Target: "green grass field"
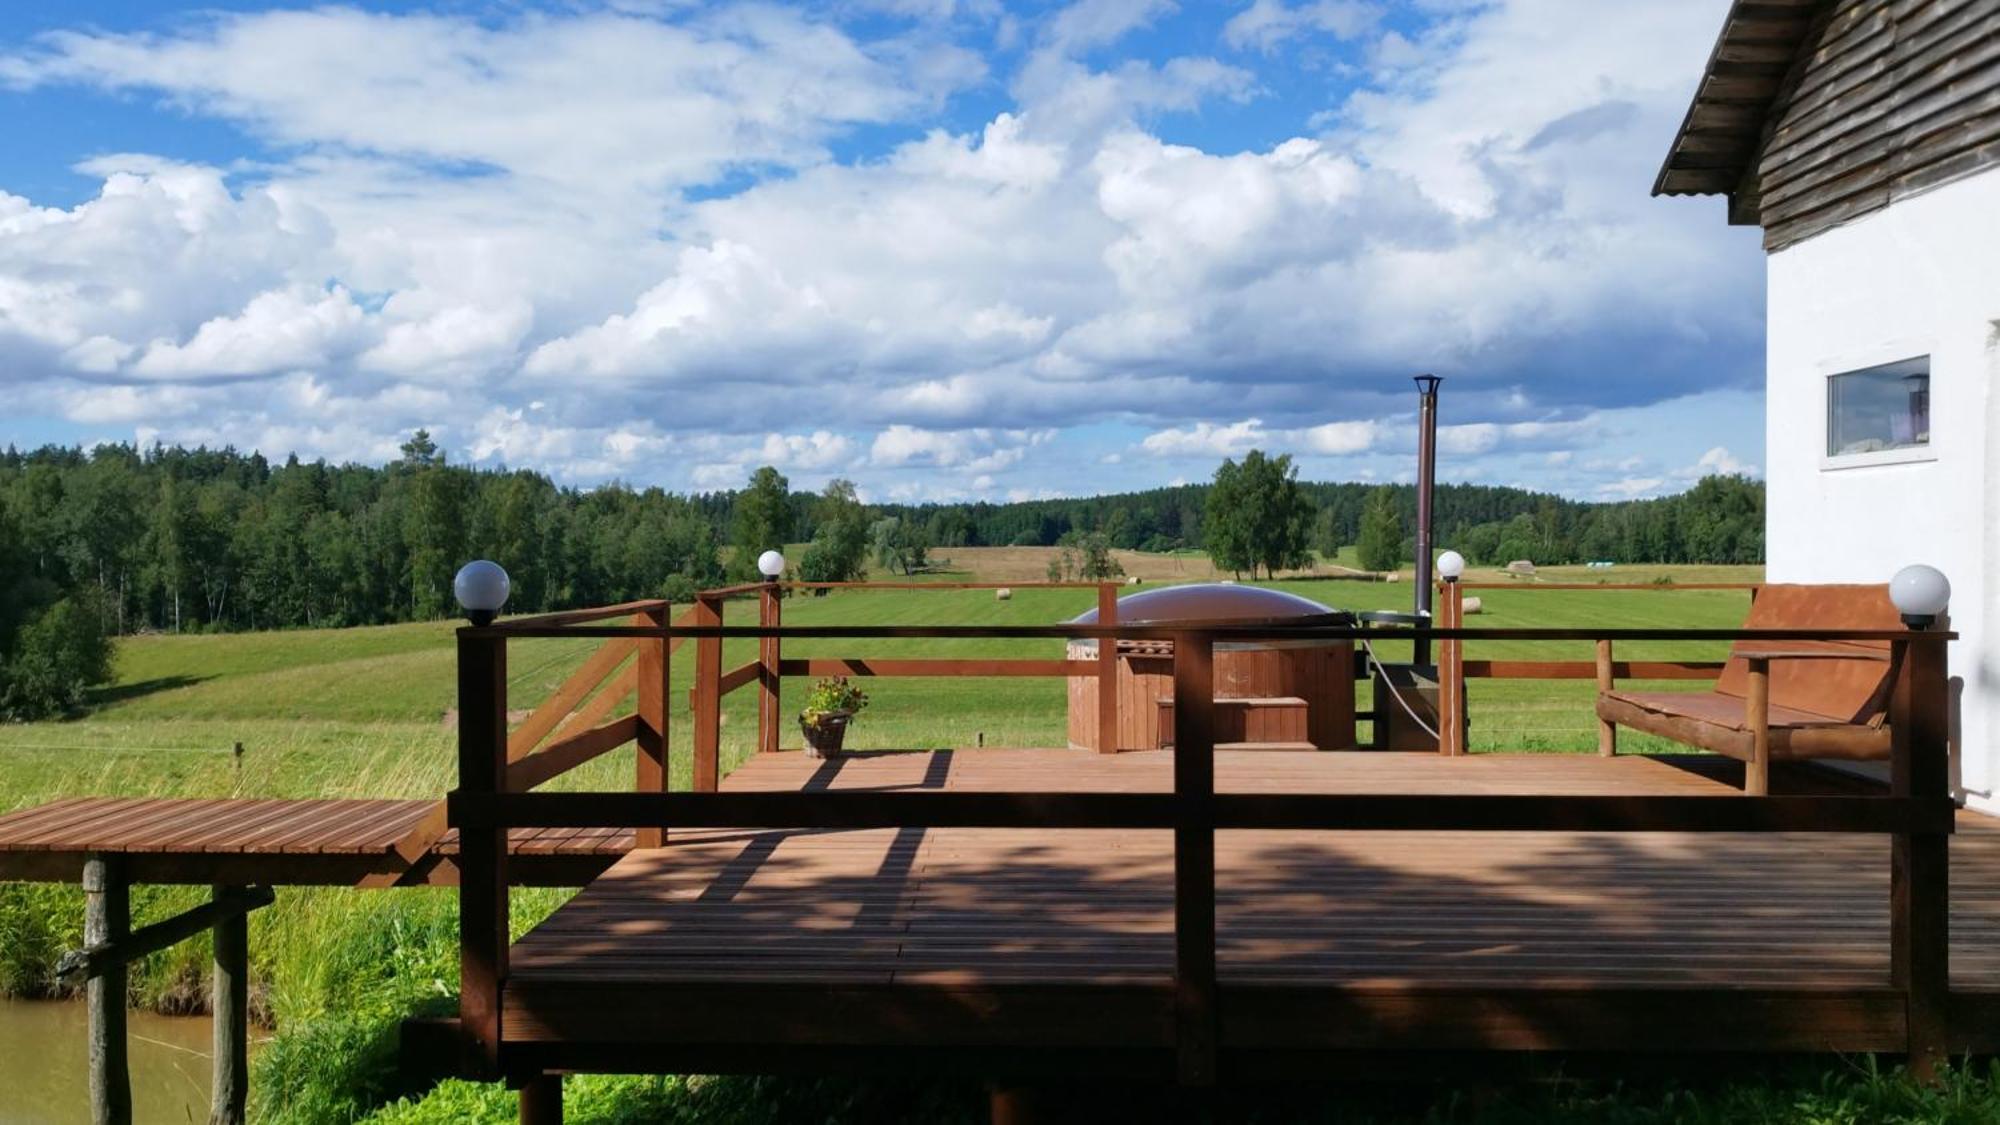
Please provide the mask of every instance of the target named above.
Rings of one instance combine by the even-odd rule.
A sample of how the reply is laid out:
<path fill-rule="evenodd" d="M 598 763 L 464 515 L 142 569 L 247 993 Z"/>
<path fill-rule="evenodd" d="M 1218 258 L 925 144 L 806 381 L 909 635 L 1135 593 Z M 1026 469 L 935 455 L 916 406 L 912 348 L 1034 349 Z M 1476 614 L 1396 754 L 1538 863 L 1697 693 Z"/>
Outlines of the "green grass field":
<path fill-rule="evenodd" d="M 453 623 L 436 624 L 230 636 L 142 637 L 120 642 L 115 679 L 90 715 L 71 722 L 0 726 L 0 810 L 76 794 L 335 796 L 436 796 L 452 783 Z M 448 1009 L 455 993 L 455 901 L 447 891 L 282 891 L 277 905 L 252 917 L 257 1008 L 276 1036 L 260 1053 L 253 1085 L 260 1119 L 279 1122 L 506 1120 L 512 1105 L 502 1090 L 452 1083 L 424 1094 L 394 1088 L 394 1027 L 407 1014 Z M 952 1120 L 978 1101 L 963 1089 L 665 1079 L 596 1079 L 572 1084 L 572 1120 L 863 1120 L 889 1113 Z M 1065 687 L 1058 679 L 933 680 L 870 680 L 873 705 L 849 736 L 856 747 L 1019 746 L 1063 744 Z M 1748 595 L 1728 590 L 1557 591 L 1528 586 L 1481 592 L 1485 611 L 1467 624 L 1500 628 L 1536 626 L 1727 627 L 1742 621 Z M 787 624 L 1048 624 L 1093 606 L 1092 591 L 1019 589 L 1004 603 L 988 591 L 850 591 L 786 601 Z M 1591 682 L 1475 682 L 1469 690 L 1474 750 L 1589 751 L 1594 745 Z M 47 994 L 55 957 L 80 939 L 80 895 L 71 887 L 0 885 L 0 994 Z M 1060 657 L 1060 641 L 798 641 L 786 655 Z M 199 1005 L 207 950 L 195 941 L 150 958 L 134 972 L 133 1002 L 170 1011 Z M 585 656 L 592 642 L 529 640 L 510 645 L 510 707 L 531 708 Z M 1304 577 L 1273 584 L 1344 609 L 1408 608 L 1408 585 Z M 1468 646 L 1470 657 L 1589 660 L 1589 644 L 1506 642 Z M 754 733 L 753 692 L 725 700 L 724 768 L 747 756 Z M 629 786 L 630 756 L 613 754 L 556 783 L 559 787 Z M 675 662 L 675 787 L 685 787 L 689 733 L 684 703 L 690 660 Z M 173 913 L 200 897 L 194 889 L 149 888 L 135 896 L 135 923 Z M 519 891 L 513 918 L 525 930 L 563 900 L 565 891 Z M 1633 645 L 1628 658 L 1719 658 L 1722 645 Z M 1754 580 L 1755 571 L 1706 568 L 1673 575 L 1680 582 Z M 1484 1120 L 1478 1116 L 1395 1111 L 1375 1120 Z M 1647 1102 L 1620 1120 L 1683 1120 Z M 1534 1103 L 1559 1120 L 1600 1120 L 1546 1100 Z M 752 642 L 731 642 L 725 667 L 750 659 Z M 1973 1103 L 1991 1108 L 1992 1085 L 1971 1082 Z M 1756 1120 L 1873 1120 L 1836 1114 Z M 750 604 L 736 602 L 731 620 L 752 621 Z M 1596 1104 L 1572 1089 L 1563 1104 Z M 1781 1108 L 1790 1096 L 1780 1089 L 1765 1101 Z M 788 701 L 806 686 L 787 683 Z"/>

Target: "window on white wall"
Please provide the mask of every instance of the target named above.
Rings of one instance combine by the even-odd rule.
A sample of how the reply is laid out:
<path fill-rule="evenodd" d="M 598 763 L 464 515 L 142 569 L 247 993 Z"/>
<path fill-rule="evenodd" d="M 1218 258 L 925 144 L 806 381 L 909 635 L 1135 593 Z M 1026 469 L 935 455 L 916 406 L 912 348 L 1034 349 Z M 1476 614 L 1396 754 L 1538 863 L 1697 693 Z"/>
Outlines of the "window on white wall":
<path fill-rule="evenodd" d="M 1831 458 L 1850 457 L 1899 450 L 1917 450 L 1930 445 L 1929 357 L 1920 357 L 1829 376 L 1827 385 L 1828 421 L 1826 453 Z"/>

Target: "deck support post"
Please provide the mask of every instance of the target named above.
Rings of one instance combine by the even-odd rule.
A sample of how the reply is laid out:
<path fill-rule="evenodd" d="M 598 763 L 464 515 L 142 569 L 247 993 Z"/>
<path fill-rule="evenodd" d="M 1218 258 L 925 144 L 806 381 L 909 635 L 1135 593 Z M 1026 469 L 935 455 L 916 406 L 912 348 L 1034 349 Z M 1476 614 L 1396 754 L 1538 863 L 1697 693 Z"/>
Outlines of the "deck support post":
<path fill-rule="evenodd" d="M 1211 1087 L 1215 1084 L 1218 1041 L 1215 903 L 1214 701 L 1213 636 L 1204 632 L 1186 632 L 1174 637 L 1174 790 L 1178 813 L 1174 837 L 1175 1002 L 1177 1074 L 1183 1086 Z"/>
<path fill-rule="evenodd" d="M 696 639 L 696 659 L 692 692 L 693 728 L 692 789 L 697 792 L 715 792 L 719 782 L 720 718 L 721 699 L 719 682 L 722 674 L 722 640 L 718 637 L 701 637 Z M 723 604 L 720 599 L 704 595 L 697 598 L 694 625 L 705 628 L 721 627 L 723 620 Z"/>
<path fill-rule="evenodd" d="M 127 1053 L 126 1018 L 127 969 L 122 961 L 89 978 L 87 983 L 89 1078 L 92 1125 L 128 1125 L 133 1117 Z M 122 941 L 130 932 L 129 889 L 115 860 L 94 854 L 85 861 L 82 882 L 85 898 L 84 940 L 87 946 L 111 945 Z"/>
<path fill-rule="evenodd" d="M 759 752 L 772 753 L 778 751 L 780 732 L 780 670 L 781 654 L 779 637 L 767 636 L 759 639 Z M 781 623 L 781 606 L 780 589 L 776 579 L 765 582 L 759 594 L 760 626 L 767 628 L 778 628 Z"/>
<path fill-rule="evenodd" d="M 1949 984 L 1949 836 L 1941 833 L 1900 833 L 1891 837 L 1891 983 L 1905 991 L 1909 1066 L 1918 1077 L 1931 1079 L 1947 1051 Z M 1890 713 L 1892 736 L 1892 792 L 1897 796 L 1949 801 L 1949 690 L 1942 642 L 1902 642 Z"/>
<path fill-rule="evenodd" d="M 561 1125 L 563 1118 L 562 1075 L 557 1073 L 543 1073 L 527 1079 L 519 1088 L 519 1118 L 521 1125 Z"/>
<path fill-rule="evenodd" d="M 247 1094 L 248 913 L 233 913 L 215 924 L 212 934 L 213 953 L 212 1016 L 213 1021 L 211 1110 L 208 1125 L 244 1125 Z M 221 905 L 244 892 L 220 883 L 213 888 L 214 901 Z"/>
<path fill-rule="evenodd" d="M 460 834 L 460 1025 L 465 1051 L 464 1066 L 468 1077 L 497 1077 L 500 1067 L 500 994 L 506 976 L 509 945 L 509 909 L 507 829 L 482 825 L 474 828 L 458 822 Z M 469 794 L 495 794 L 506 790 L 506 706 L 507 662 L 504 636 L 470 636 L 471 630 L 461 630 L 458 640 L 459 744 L 459 791 Z"/>
<path fill-rule="evenodd" d="M 1099 754 L 1116 754 L 1119 749 L 1119 716 L 1117 664 L 1117 643 L 1114 637 L 1099 638 L 1097 654 L 1097 742 Z M 1117 586 L 1107 582 L 1098 586 L 1098 623 L 1101 628 L 1117 625 Z"/>
<path fill-rule="evenodd" d="M 644 793 L 667 792 L 670 741 L 669 688 L 671 643 L 664 636 L 638 640 L 636 668 L 637 714 L 640 724 L 636 741 L 637 760 L 634 791 Z M 655 848 L 664 845 L 667 831 L 657 825 L 635 829 L 635 848 Z M 664 604 L 640 615 L 643 624 L 660 628 L 671 627 L 671 604 Z"/>
<path fill-rule="evenodd" d="M 1034 1090 L 1021 1084 L 997 1082 L 989 1083 L 989 1125 L 1035 1125 L 1041 1118 Z"/>

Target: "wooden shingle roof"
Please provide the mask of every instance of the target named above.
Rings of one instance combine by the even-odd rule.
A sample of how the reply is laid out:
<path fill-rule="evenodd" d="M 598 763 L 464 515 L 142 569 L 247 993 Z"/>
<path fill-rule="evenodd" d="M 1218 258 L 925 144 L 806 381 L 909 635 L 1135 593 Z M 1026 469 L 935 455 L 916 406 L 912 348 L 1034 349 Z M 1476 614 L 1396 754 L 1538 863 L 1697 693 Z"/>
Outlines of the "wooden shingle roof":
<path fill-rule="evenodd" d="M 1772 108 L 1778 101 L 1798 55 L 1827 5 L 1827 0 L 1734 0 L 1685 118 L 1652 188 L 1655 195 L 1736 194 L 1755 164 Z M 1754 216 L 1732 217 L 1732 221 L 1755 221 Z"/>

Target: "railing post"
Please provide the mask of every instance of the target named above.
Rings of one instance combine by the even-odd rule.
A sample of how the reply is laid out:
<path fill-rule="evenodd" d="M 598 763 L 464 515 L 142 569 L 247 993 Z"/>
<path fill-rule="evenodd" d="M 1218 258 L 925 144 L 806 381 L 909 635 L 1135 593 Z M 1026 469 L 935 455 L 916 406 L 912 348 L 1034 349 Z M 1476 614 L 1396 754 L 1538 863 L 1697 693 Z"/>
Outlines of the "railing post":
<path fill-rule="evenodd" d="M 1119 720 L 1117 664 L 1117 641 L 1110 636 L 1099 639 L 1097 654 L 1097 745 L 1100 753 L 1113 754 L 1119 750 Z M 1117 586 L 1107 582 L 1098 586 L 1098 625 L 1108 628 L 1117 625 Z"/>
<path fill-rule="evenodd" d="M 722 642 L 718 636 L 697 638 L 693 693 L 693 732 L 692 789 L 697 792 L 714 792 L 718 787 L 719 772 Z M 699 627 L 720 627 L 723 619 L 722 599 L 703 595 L 697 597 L 695 625 Z"/>
<path fill-rule="evenodd" d="M 1437 713 L 1440 755 L 1457 756 L 1464 753 L 1461 716 L 1462 700 L 1462 642 L 1452 639 L 1440 642 L 1437 670 L 1439 703 Z M 1457 581 L 1448 578 L 1443 581 L 1443 596 L 1439 613 L 1435 621 L 1439 627 L 1453 629 L 1461 626 L 1462 596 Z"/>
<path fill-rule="evenodd" d="M 779 749 L 780 725 L 780 642 L 777 636 L 767 636 L 759 640 L 760 682 L 759 707 L 759 752 L 774 753 Z M 778 628 L 781 622 L 781 602 L 779 584 L 774 580 L 766 583 L 760 594 L 760 625 L 766 628 Z"/>
<path fill-rule="evenodd" d="M 1595 642 L 1596 679 L 1599 695 L 1611 692 L 1615 688 L 1613 642 L 1608 639 L 1600 639 Z M 1600 718 L 1597 722 L 1598 734 L 1598 753 L 1604 757 L 1616 756 L 1617 730 L 1616 724 Z"/>
<path fill-rule="evenodd" d="M 508 933 L 507 829 L 501 827 L 460 825 L 459 896 L 461 953 L 460 1022 L 469 1073 L 491 1078 L 499 1072 L 501 990 L 507 973 Z M 506 746 L 506 653 L 504 636 L 473 636 L 461 630 L 458 645 L 459 741 L 459 791 L 468 794 L 498 793 L 505 790 Z"/>
<path fill-rule="evenodd" d="M 636 745 L 637 756 L 635 782 L 636 793 L 667 792 L 670 743 L 669 687 L 671 642 L 665 637 L 639 639 L 636 667 L 637 714 L 640 723 Z M 635 832 L 635 847 L 652 848 L 664 845 L 666 833 L 662 827 L 639 827 Z M 672 607 L 669 603 L 642 613 L 643 624 L 666 629 L 672 622 Z"/>
<path fill-rule="evenodd" d="M 1472 734 L 1472 713 L 1466 709 L 1466 642 L 1452 640 L 1452 743 L 1461 755 L 1471 755 L 1470 738 Z M 1460 584 L 1460 579 L 1452 579 L 1452 629 L 1464 629 L 1466 625 L 1466 587 Z"/>
<path fill-rule="evenodd" d="M 1900 833 L 1892 836 L 1891 911 L 1891 982 L 1905 991 L 1909 1066 L 1918 1076 L 1931 1077 L 1946 1051 L 1948 1003 L 1949 835 L 1936 833 Z M 1892 789 L 1895 796 L 1949 801 L 1949 697 L 1944 644 L 1914 640 L 1900 643 L 1890 717 L 1892 736 Z"/>
<path fill-rule="evenodd" d="M 1174 640 L 1174 774 L 1177 820 L 1174 836 L 1175 998 L 1177 1070 L 1181 1084 L 1204 1087 L 1215 1085 L 1218 1042 L 1215 892 L 1213 636 L 1206 632 L 1177 633 Z"/>

